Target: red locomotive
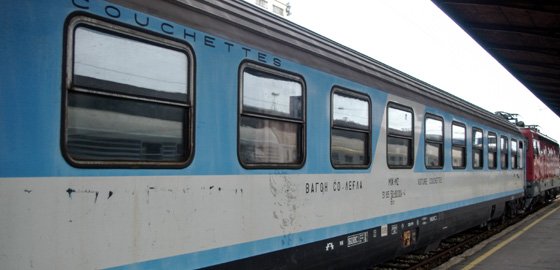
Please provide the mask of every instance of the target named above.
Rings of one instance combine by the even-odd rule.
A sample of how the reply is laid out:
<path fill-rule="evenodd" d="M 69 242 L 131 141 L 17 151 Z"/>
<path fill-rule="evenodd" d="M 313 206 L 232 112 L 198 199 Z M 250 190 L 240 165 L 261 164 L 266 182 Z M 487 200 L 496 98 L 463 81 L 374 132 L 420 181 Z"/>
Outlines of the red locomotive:
<path fill-rule="evenodd" d="M 527 186 L 526 190 L 528 197 L 539 200 L 549 200 L 555 198 L 560 191 L 560 171 L 559 144 L 554 140 L 540 132 L 537 128 L 537 126 L 520 127 L 519 129 L 526 139 L 528 145 L 533 147 L 527 147 L 526 155 L 526 176 Z"/>

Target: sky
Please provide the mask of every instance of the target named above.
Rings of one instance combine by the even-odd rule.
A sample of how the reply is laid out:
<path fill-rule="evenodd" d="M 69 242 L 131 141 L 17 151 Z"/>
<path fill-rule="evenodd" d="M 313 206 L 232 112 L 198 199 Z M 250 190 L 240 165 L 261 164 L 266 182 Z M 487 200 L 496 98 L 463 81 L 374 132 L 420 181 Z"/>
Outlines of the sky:
<path fill-rule="evenodd" d="M 560 142 L 560 118 L 530 92 L 434 4 L 427 0 L 354 0 L 336 1 L 314 0 L 290 0 L 291 14 L 288 19 L 317 33 L 364 54 L 492 112 L 501 111 L 519 114 L 519 119 L 527 124 L 539 124 L 541 132 Z"/>

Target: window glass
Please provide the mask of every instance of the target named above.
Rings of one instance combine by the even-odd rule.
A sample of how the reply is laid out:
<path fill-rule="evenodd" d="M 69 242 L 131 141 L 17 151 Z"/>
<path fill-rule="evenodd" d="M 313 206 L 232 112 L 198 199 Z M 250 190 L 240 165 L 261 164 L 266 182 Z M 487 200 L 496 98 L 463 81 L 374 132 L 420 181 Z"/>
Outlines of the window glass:
<path fill-rule="evenodd" d="M 482 148 L 483 142 L 483 138 L 482 131 L 480 130 L 474 130 L 473 139 L 473 147 L 480 148 Z"/>
<path fill-rule="evenodd" d="M 356 132 L 340 129 L 332 129 L 331 148 L 331 160 L 334 165 L 367 165 L 369 162 L 367 147 L 368 133 Z"/>
<path fill-rule="evenodd" d="M 436 119 L 435 116 L 427 116 L 425 122 L 425 164 L 426 168 L 443 168 L 443 120 L 440 118 Z"/>
<path fill-rule="evenodd" d="M 68 63 L 72 72 L 66 94 L 65 141 L 66 154 L 78 165 L 99 166 L 105 164 L 109 166 L 176 166 L 187 161 L 191 152 L 190 142 L 192 109 L 189 98 L 189 51 L 185 46 L 172 42 L 164 42 L 142 35 L 143 38 L 133 37 L 134 31 L 99 22 L 99 28 L 91 26 L 81 25 L 74 29 L 72 52 Z"/>
<path fill-rule="evenodd" d="M 488 163 L 489 170 L 490 169 L 496 169 L 496 157 L 495 153 L 489 153 L 488 160 L 489 165 Z"/>
<path fill-rule="evenodd" d="M 335 93 L 333 96 L 333 117 L 334 125 L 347 127 L 365 130 L 369 130 L 369 102 L 363 98 L 361 99 L 354 97 L 345 96 Z"/>
<path fill-rule="evenodd" d="M 443 160 L 442 156 L 443 156 L 442 146 L 441 144 L 437 144 L 426 142 L 426 145 L 425 164 L 427 168 L 439 168 L 443 167 Z"/>
<path fill-rule="evenodd" d="M 183 124 L 185 120 L 184 108 L 139 101 L 78 93 L 74 93 L 69 96 L 67 127 L 67 151 L 75 159 L 81 160 L 114 161 L 140 161 L 144 160 L 159 161 L 180 161 L 185 159 L 185 149 L 183 143 Z"/>
<path fill-rule="evenodd" d="M 388 137 L 388 164 L 391 166 L 410 166 L 411 164 L 410 156 L 411 148 L 411 141 L 407 139 L 398 138 L 392 137 Z"/>
<path fill-rule="evenodd" d="M 254 163 L 297 163 L 302 159 L 301 154 L 298 148 L 298 134 L 301 133 L 299 124 L 294 123 L 248 117 L 241 117 L 239 138 L 240 136 L 239 154 L 242 161 L 247 164 Z"/>
<path fill-rule="evenodd" d="M 488 138 L 488 148 L 493 151 L 495 151 L 497 148 L 497 138 L 496 134 L 490 133 L 489 131 Z"/>
<path fill-rule="evenodd" d="M 428 117 L 426 120 L 425 135 L 427 140 L 439 141 L 443 141 L 443 121 Z"/>
<path fill-rule="evenodd" d="M 477 151 L 473 151 L 473 168 L 478 169 L 482 168 L 483 164 L 482 155 L 482 150 L 475 150 Z"/>
<path fill-rule="evenodd" d="M 464 125 L 457 123 L 453 123 L 452 126 L 452 164 L 453 168 L 457 169 L 461 169 L 466 167 L 466 129 Z"/>
<path fill-rule="evenodd" d="M 247 63 L 243 66 L 241 87 L 242 107 L 239 124 L 238 151 L 240 161 L 244 166 L 253 167 L 287 167 L 302 166 L 304 158 L 304 150 L 303 146 L 304 136 L 304 127 L 303 80 L 293 75 L 287 74 L 251 63 Z"/>
<path fill-rule="evenodd" d="M 268 2 L 267 0 L 256 0 L 256 4 L 259 6 L 266 8 L 267 8 Z"/>
<path fill-rule="evenodd" d="M 275 5 L 273 5 L 273 13 L 283 16 L 284 16 L 284 9 Z"/>
<path fill-rule="evenodd" d="M 94 86 L 100 90 L 107 90 L 129 94 L 183 101 L 187 102 L 188 64 L 187 55 L 182 52 L 161 47 L 131 39 L 123 36 L 118 36 L 84 27 L 80 27 L 75 30 L 74 63 L 74 80 L 87 86 Z"/>
<path fill-rule="evenodd" d="M 274 116 L 298 119 L 302 119 L 303 115 L 302 96 L 302 86 L 300 82 L 291 79 L 278 76 L 255 69 L 246 69 L 243 73 L 243 111 Z"/>
<path fill-rule="evenodd" d="M 453 124 L 452 127 L 452 140 L 453 144 L 458 145 L 465 145 L 466 141 L 466 130 L 464 126 Z"/>
<path fill-rule="evenodd" d="M 413 121 L 412 112 L 390 107 L 388 109 L 388 127 L 391 134 L 407 136 L 411 136 L 412 134 Z"/>
<path fill-rule="evenodd" d="M 533 140 L 533 148 L 534 156 L 539 156 L 540 154 L 540 144 L 538 140 L 534 139 Z"/>
<path fill-rule="evenodd" d="M 464 152 L 465 154 L 464 148 L 457 147 L 453 147 L 452 150 L 452 166 L 457 169 L 460 168 L 465 168 L 465 163 Z"/>
<path fill-rule="evenodd" d="M 331 147 L 331 162 L 335 168 L 352 167 L 368 167 L 370 162 L 370 104 L 367 96 L 354 92 L 338 89 L 334 89 L 332 96 L 332 106 L 331 110 L 332 114 Z"/>
<path fill-rule="evenodd" d="M 488 168 L 491 169 L 496 169 L 497 167 L 497 137 L 495 133 L 489 132 L 488 135 Z"/>
<path fill-rule="evenodd" d="M 387 163 L 390 168 L 411 168 L 414 162 L 413 157 L 413 116 L 412 109 L 395 104 L 389 104 L 387 111 Z"/>

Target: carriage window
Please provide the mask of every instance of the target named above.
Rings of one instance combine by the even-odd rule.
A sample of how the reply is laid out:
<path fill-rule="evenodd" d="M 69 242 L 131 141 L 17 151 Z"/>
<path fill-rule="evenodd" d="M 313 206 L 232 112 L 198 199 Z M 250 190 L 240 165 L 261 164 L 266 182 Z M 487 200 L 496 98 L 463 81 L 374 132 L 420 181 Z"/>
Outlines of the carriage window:
<path fill-rule="evenodd" d="M 411 108 L 392 103 L 390 103 L 387 109 L 387 163 L 390 168 L 412 168 L 414 163 L 413 158 L 413 136 L 414 138 L 413 129 L 413 112 Z"/>
<path fill-rule="evenodd" d="M 523 169 L 524 165 L 523 166 L 523 162 L 525 159 L 524 143 L 521 141 L 519 141 L 519 145 L 518 158 L 518 166 L 516 166 L 520 169 Z"/>
<path fill-rule="evenodd" d="M 443 120 L 441 117 L 430 115 L 426 115 L 425 126 L 425 165 L 427 169 L 443 168 L 444 163 L 443 144 L 444 139 L 443 132 Z"/>
<path fill-rule="evenodd" d="M 517 169 L 518 167 L 518 154 L 517 141 L 513 139 L 511 141 L 511 168 L 513 169 Z"/>
<path fill-rule="evenodd" d="M 370 162 L 370 135 L 371 131 L 370 124 L 370 102 L 367 96 L 353 92 L 340 89 L 334 89 L 332 95 L 331 118 L 332 116 L 331 139 L 331 163 L 335 168 L 343 168 L 368 167 Z"/>
<path fill-rule="evenodd" d="M 540 153 L 539 154 L 540 150 L 540 144 L 538 140 L 534 139 L 533 140 L 533 153 L 535 157 L 538 157 Z"/>
<path fill-rule="evenodd" d="M 460 123 L 454 122 L 452 125 L 452 164 L 454 169 L 464 169 L 466 166 L 466 129 L 465 125 Z"/>
<path fill-rule="evenodd" d="M 239 121 L 238 154 L 241 163 L 246 167 L 254 168 L 259 167 L 281 167 L 290 168 L 303 166 L 304 150 L 303 144 L 304 140 L 304 91 L 303 80 L 299 77 L 251 63 L 245 63 L 242 67 L 240 82 L 241 108 Z"/>
<path fill-rule="evenodd" d="M 488 146 L 488 168 L 491 169 L 496 169 L 497 167 L 497 137 L 496 133 L 488 132 L 488 136 L 487 140 Z"/>
<path fill-rule="evenodd" d="M 76 21 L 69 31 L 69 47 L 71 51 L 67 60 L 66 109 L 64 136 L 65 140 L 64 149 L 73 164 L 89 166 L 132 166 L 137 167 L 152 166 L 184 166 L 192 153 L 192 109 L 191 98 L 192 58 L 190 50 L 184 45 L 170 41 L 166 41 L 130 30 L 96 21 L 95 26 Z"/>
<path fill-rule="evenodd" d="M 502 136 L 501 138 L 500 136 L 500 155 L 501 169 L 508 169 L 508 141 L 507 137 Z"/>
<path fill-rule="evenodd" d="M 482 130 L 475 128 L 473 128 L 472 144 L 473 164 L 473 168 L 476 169 L 482 169 L 483 165 L 483 134 Z"/>

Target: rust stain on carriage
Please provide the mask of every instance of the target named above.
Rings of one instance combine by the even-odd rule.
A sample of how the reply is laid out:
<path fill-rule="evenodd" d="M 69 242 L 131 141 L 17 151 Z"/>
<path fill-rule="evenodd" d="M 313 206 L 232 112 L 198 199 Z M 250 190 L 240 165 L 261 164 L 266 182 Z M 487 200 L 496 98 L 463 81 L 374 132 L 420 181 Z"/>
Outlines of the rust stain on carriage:
<path fill-rule="evenodd" d="M 297 189 L 294 183 L 289 180 L 287 176 L 283 175 L 271 175 L 269 179 L 269 187 L 271 194 L 275 199 L 275 208 L 272 213 L 273 218 L 279 221 L 279 227 L 286 233 L 292 230 L 293 227 L 297 225 L 296 220 L 297 215 L 296 214 L 298 206 L 297 203 L 297 194 L 296 196 Z"/>

